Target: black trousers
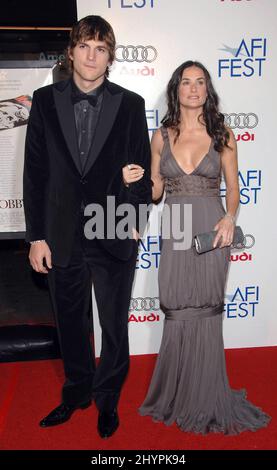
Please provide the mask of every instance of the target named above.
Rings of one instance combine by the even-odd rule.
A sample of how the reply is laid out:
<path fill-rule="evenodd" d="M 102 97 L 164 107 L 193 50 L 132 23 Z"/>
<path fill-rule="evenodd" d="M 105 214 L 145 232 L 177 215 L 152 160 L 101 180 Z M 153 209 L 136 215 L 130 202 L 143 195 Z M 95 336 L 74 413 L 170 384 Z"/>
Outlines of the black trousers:
<path fill-rule="evenodd" d="M 138 246 L 135 240 L 132 255 L 127 261 L 122 261 L 114 257 L 105 250 L 97 240 L 87 241 L 83 235 L 77 234 L 70 263 L 66 268 L 53 266 L 48 275 L 49 284 L 57 325 L 66 380 L 63 387 L 62 398 L 65 403 L 72 405 L 79 405 L 94 397 L 98 410 L 110 411 L 116 407 L 120 396 L 120 391 L 128 371 L 129 363 L 128 314 Z M 89 330 L 89 311 L 91 303 L 91 291 L 93 282 L 102 333 L 102 345 L 99 365 L 95 366 L 95 357 L 91 345 Z"/>

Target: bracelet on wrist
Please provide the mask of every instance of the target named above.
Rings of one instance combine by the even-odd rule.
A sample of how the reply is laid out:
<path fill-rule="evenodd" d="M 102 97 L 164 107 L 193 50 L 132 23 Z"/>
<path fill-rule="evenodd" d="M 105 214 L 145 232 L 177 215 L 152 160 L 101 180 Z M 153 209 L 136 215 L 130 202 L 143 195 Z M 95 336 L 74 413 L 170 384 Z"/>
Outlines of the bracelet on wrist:
<path fill-rule="evenodd" d="M 224 217 L 229 217 L 231 219 L 234 224 L 235 222 L 235 217 L 229 213 L 227 212 Z"/>
<path fill-rule="evenodd" d="M 36 241 L 31 241 L 30 243 L 31 245 L 42 242 L 45 242 L 45 240 L 34 240 Z"/>

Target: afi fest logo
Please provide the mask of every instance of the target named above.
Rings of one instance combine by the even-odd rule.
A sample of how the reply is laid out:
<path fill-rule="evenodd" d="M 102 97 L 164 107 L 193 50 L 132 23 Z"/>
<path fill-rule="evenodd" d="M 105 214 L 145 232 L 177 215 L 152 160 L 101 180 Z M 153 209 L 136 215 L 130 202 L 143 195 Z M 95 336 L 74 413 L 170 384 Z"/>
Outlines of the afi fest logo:
<path fill-rule="evenodd" d="M 107 0 L 107 2 L 108 8 L 112 8 L 115 7 L 123 9 L 130 8 L 139 8 L 137 9 L 146 8 L 154 8 L 158 0 Z"/>
<path fill-rule="evenodd" d="M 246 170 L 240 171 L 239 170 L 238 175 L 240 190 L 240 204 L 245 205 L 251 204 L 255 205 L 258 204 L 259 198 L 260 193 L 262 189 L 262 171 L 258 169 L 250 169 Z M 222 179 L 221 185 L 220 189 L 221 197 L 226 197 L 226 185 L 223 177 Z"/>
<path fill-rule="evenodd" d="M 223 58 L 218 60 L 218 74 L 219 78 L 226 77 L 234 78 L 239 77 L 244 77 L 248 78 L 254 76 L 262 77 L 265 62 L 267 57 L 267 38 L 252 38 L 250 39 L 242 39 L 237 47 L 223 44 L 224 48 L 219 48 L 232 58 Z"/>
<path fill-rule="evenodd" d="M 141 269 L 145 270 L 152 269 L 158 269 L 159 265 L 161 250 L 161 235 L 147 235 L 146 237 L 139 240 L 138 250 L 138 254 L 136 262 L 136 270 Z"/>
<path fill-rule="evenodd" d="M 258 311 L 258 307 L 260 300 L 260 286 L 239 286 L 234 289 L 233 293 L 225 295 L 226 303 L 224 304 L 224 308 L 225 314 L 228 319 L 243 318 L 253 318 L 257 315 Z"/>

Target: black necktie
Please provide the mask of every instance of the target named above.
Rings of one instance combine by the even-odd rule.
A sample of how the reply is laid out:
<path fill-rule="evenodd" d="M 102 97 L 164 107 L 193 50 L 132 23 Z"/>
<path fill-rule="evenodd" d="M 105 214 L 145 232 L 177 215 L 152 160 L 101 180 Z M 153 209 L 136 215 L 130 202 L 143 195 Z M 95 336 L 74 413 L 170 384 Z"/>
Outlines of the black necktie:
<path fill-rule="evenodd" d="M 79 92 L 77 93 L 72 93 L 71 97 L 72 101 L 73 104 L 77 103 L 83 100 L 87 100 L 92 106 L 96 106 L 98 98 L 98 96 Z"/>

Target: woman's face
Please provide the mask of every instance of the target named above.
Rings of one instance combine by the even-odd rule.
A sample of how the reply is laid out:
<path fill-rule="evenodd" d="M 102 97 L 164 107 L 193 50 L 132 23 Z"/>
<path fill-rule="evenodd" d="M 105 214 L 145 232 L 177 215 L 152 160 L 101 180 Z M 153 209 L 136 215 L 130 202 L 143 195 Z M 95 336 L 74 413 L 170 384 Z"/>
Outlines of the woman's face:
<path fill-rule="evenodd" d="M 206 100 L 207 96 L 207 87 L 205 75 L 202 69 L 201 69 L 196 66 L 187 67 L 183 72 L 181 80 L 179 87 L 179 97 L 180 105 L 186 107 L 192 109 L 202 108 Z"/>

